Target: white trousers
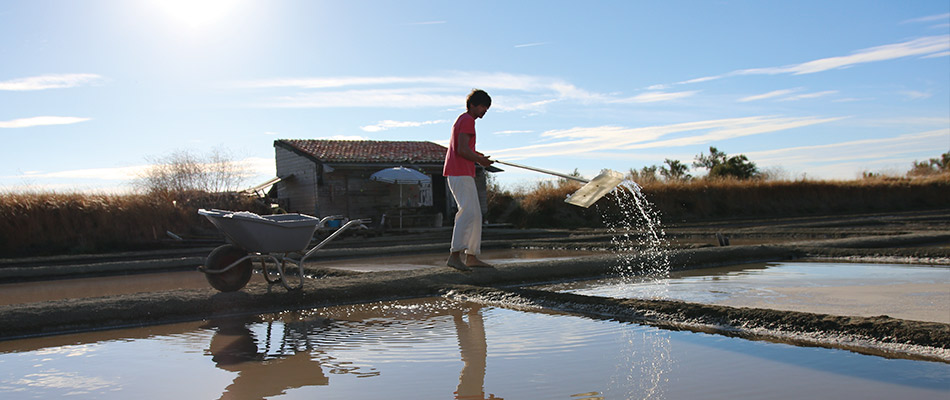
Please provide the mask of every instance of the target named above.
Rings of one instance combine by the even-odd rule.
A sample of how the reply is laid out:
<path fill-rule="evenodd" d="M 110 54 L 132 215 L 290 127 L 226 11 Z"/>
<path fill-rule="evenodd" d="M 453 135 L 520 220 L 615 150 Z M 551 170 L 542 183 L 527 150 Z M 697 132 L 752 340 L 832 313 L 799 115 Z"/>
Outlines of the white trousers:
<path fill-rule="evenodd" d="M 466 254 L 478 255 L 481 251 L 482 214 L 474 178 L 470 176 L 447 176 L 448 185 L 458 206 L 458 210 L 455 219 L 450 251 L 455 252 L 465 250 Z"/>

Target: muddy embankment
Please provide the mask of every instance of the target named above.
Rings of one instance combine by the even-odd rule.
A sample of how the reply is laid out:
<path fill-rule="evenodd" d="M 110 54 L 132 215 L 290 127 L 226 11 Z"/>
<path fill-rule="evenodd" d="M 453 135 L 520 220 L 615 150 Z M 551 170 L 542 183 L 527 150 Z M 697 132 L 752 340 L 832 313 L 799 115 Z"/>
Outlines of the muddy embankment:
<path fill-rule="evenodd" d="M 597 231 L 532 233 L 522 240 L 509 230 L 500 233 L 487 230 L 485 244 L 491 247 L 526 247 L 607 249 L 582 258 L 501 265 L 493 269 L 462 272 L 447 268 L 439 268 L 354 274 L 320 269 L 309 271 L 321 279 L 306 279 L 303 289 L 289 292 L 279 285 L 269 286 L 259 276 L 239 292 L 219 293 L 211 289 L 178 290 L 0 306 L 0 341 L 29 336 L 213 318 L 227 315 L 309 309 L 323 306 L 442 295 L 462 300 L 477 301 L 513 308 L 554 310 L 588 316 L 646 323 L 676 329 L 686 329 L 811 345 L 835 347 L 888 356 L 919 358 L 950 362 L 950 324 L 904 320 L 886 316 L 858 317 L 713 305 L 664 300 L 610 299 L 533 290 L 522 287 L 543 283 L 603 277 L 616 274 L 617 256 L 610 251 L 611 244 L 607 233 Z M 671 226 L 666 229 L 672 247 L 669 257 L 672 269 L 693 269 L 754 262 L 812 258 L 850 259 L 854 258 L 950 265 L 950 210 L 941 212 L 795 219 L 756 221 L 735 220 Z M 346 242 L 329 252 L 371 254 L 438 251 L 446 245 L 430 242 L 443 239 L 444 232 L 410 243 L 374 248 L 346 249 Z M 720 246 L 722 237 L 728 238 L 733 245 Z M 19 268 L 42 268 L 38 264 Z"/>

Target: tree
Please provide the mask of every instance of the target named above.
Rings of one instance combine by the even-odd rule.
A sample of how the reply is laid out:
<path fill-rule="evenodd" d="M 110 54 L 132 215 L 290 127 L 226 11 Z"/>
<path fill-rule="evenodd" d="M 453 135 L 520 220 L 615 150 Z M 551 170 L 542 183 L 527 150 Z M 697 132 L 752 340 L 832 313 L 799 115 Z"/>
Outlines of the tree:
<path fill-rule="evenodd" d="M 739 179 L 750 179 L 758 176 L 758 169 L 754 163 L 748 160 L 745 155 L 741 155 L 729 157 L 726 154 L 711 146 L 709 149 L 711 153 L 707 156 L 701 154 L 696 156 L 693 166 L 709 169 L 708 178 L 721 177 L 733 177 Z"/>
<path fill-rule="evenodd" d="M 178 150 L 166 156 L 146 159 L 151 165 L 136 180 L 135 185 L 151 193 L 179 193 L 191 191 L 199 191 L 215 193 L 237 190 L 250 174 L 249 168 L 232 160 L 230 154 L 220 149 L 216 149 L 204 158 L 186 150 Z"/>
<path fill-rule="evenodd" d="M 687 173 L 689 167 L 677 160 L 665 159 L 666 166 L 660 167 L 660 174 L 668 181 L 684 181 L 689 180 L 693 177 Z"/>
<path fill-rule="evenodd" d="M 942 154 L 940 158 L 932 158 L 925 162 L 914 161 L 911 170 L 907 172 L 907 175 L 911 177 L 918 176 L 927 176 L 941 174 L 950 172 L 950 152 Z"/>
<path fill-rule="evenodd" d="M 726 162 L 726 154 L 711 146 L 710 149 L 709 147 L 710 152 L 709 156 L 705 156 L 701 153 L 702 154 L 696 156 L 693 166 L 697 168 L 705 168 L 710 170 L 717 165 L 722 164 Z"/>
<path fill-rule="evenodd" d="M 659 167 L 655 165 L 651 166 L 644 166 L 639 172 L 635 169 L 631 168 L 628 175 L 630 180 L 638 183 L 642 183 L 655 182 L 659 180 L 657 173 Z"/>
<path fill-rule="evenodd" d="M 559 186 L 564 186 L 568 184 L 573 184 L 578 181 L 574 180 L 565 178 L 562 177 L 557 180 Z M 568 174 L 568 176 L 576 177 L 577 178 L 584 179 L 577 168 L 575 168 L 572 173 Z"/>

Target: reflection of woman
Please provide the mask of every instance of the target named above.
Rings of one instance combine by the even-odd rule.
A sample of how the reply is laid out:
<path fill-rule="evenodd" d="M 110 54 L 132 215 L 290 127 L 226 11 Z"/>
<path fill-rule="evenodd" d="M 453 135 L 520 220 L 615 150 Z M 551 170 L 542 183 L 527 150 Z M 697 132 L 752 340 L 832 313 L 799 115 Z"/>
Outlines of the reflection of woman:
<path fill-rule="evenodd" d="M 217 367 L 238 374 L 222 394 L 221 399 L 262 399 L 283 394 L 289 389 L 315 385 L 328 385 L 329 379 L 324 375 L 320 363 L 314 360 L 309 351 L 296 352 L 288 356 L 264 361 L 266 354 L 258 353 L 257 340 L 247 325 L 246 321 L 234 319 L 212 321 L 211 325 L 218 327 L 209 346 L 209 350 Z"/>
<path fill-rule="evenodd" d="M 451 311 L 455 323 L 463 367 L 460 374 L 460 379 L 455 399 L 485 399 L 485 394 L 483 390 L 486 370 L 487 342 L 480 307 L 476 305 L 467 309 L 468 323 L 463 318 L 463 310 L 459 309 Z M 503 400 L 490 395 L 489 399 Z"/>

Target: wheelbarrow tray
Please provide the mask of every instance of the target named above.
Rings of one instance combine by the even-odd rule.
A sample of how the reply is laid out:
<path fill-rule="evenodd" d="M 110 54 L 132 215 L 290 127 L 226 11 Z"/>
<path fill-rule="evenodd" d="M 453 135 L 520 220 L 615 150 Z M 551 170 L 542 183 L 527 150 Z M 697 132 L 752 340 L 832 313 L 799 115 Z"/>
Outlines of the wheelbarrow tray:
<path fill-rule="evenodd" d="M 308 246 L 313 235 L 321 220 L 305 214 L 287 214 L 260 216 L 252 213 L 212 209 L 212 210 L 199 209 L 198 213 L 205 216 L 235 244 L 250 252 L 261 253 L 284 253 L 302 251 Z"/>

